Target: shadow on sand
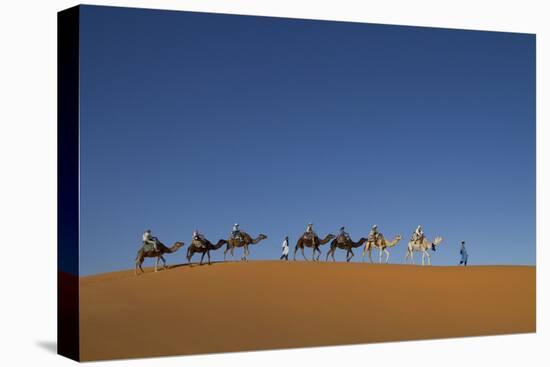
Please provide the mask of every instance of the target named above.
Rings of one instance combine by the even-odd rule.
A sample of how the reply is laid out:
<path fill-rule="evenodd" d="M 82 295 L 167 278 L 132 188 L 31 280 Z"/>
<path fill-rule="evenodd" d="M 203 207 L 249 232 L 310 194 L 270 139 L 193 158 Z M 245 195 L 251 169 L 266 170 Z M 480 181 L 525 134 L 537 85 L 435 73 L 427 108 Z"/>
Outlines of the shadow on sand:
<path fill-rule="evenodd" d="M 188 263 L 176 264 L 167 266 L 168 269 L 172 269 L 182 267 L 192 267 L 199 266 L 199 262 L 191 262 L 193 263 Z M 211 263 L 210 265 L 214 265 L 215 264 L 228 262 L 230 261 L 211 261 Z M 209 264 L 206 262 L 205 262 L 200 266 L 208 266 Z"/>

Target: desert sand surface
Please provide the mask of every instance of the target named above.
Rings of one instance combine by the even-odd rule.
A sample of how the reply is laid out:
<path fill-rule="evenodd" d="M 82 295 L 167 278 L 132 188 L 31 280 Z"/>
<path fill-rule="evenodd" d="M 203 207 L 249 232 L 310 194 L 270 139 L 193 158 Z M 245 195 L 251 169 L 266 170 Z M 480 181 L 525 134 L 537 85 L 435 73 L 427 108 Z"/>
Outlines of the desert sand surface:
<path fill-rule="evenodd" d="M 155 273 L 149 267 L 143 275 L 135 276 L 133 270 L 80 277 L 81 360 L 92 360 L 303 347 L 436 338 L 534 332 L 536 327 L 535 306 L 535 266 L 484 266 L 458 267 L 362 264 L 358 263 L 330 263 L 262 261 L 226 262 L 200 266 L 181 265 Z"/>

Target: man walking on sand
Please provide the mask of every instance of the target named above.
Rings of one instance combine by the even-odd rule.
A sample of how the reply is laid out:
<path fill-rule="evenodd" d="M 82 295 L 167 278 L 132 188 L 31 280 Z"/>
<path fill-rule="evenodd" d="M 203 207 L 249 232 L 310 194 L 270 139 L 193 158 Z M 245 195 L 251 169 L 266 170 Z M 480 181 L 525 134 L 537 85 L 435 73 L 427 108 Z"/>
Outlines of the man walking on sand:
<path fill-rule="evenodd" d="M 282 254 L 280 258 L 280 260 L 286 259 L 287 262 L 288 260 L 289 250 L 288 241 L 289 243 L 288 236 L 286 236 L 282 244 Z"/>
<path fill-rule="evenodd" d="M 467 266 L 468 259 L 468 255 L 467 251 L 465 247 L 465 241 L 461 241 L 461 246 L 460 251 L 461 259 L 459 263 L 459 265 L 465 264 L 463 265 L 466 266 Z"/>

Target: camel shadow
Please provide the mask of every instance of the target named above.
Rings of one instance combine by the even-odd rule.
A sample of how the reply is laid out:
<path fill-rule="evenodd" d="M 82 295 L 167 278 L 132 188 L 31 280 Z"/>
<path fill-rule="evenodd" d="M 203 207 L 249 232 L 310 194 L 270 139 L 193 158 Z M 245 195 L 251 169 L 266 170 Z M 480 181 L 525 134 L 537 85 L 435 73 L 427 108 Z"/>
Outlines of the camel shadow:
<path fill-rule="evenodd" d="M 37 341 L 36 344 L 37 345 L 43 349 L 51 353 L 57 354 L 57 342 L 55 341 Z"/>
<path fill-rule="evenodd" d="M 171 265 L 167 266 L 167 268 L 168 270 L 182 267 L 190 267 L 199 266 L 199 262 L 194 262 L 190 263 L 184 263 Z M 211 265 L 217 264 L 220 263 L 229 262 L 227 261 L 219 260 L 221 261 L 211 261 Z M 206 262 L 204 262 L 202 266 L 207 266 L 210 265 Z"/>

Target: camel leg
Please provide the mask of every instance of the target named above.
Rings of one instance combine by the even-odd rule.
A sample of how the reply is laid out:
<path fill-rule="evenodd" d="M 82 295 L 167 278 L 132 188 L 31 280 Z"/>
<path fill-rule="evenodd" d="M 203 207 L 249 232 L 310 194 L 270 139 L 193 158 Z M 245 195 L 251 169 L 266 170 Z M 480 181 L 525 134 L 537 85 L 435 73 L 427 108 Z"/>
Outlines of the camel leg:
<path fill-rule="evenodd" d="M 203 264 L 203 260 L 205 256 L 206 253 L 204 251 L 201 256 L 200 264 L 198 265 L 202 265 Z"/>
<path fill-rule="evenodd" d="M 210 251 L 207 251 L 208 263 L 210 266 L 211 264 L 211 260 Z"/>
<path fill-rule="evenodd" d="M 156 261 L 155 266 L 155 270 L 153 271 L 157 272 L 158 270 L 158 266 L 160 259 L 160 258 L 158 255 Z"/>
<path fill-rule="evenodd" d="M 334 249 L 330 248 L 327 253 L 326 258 L 327 263 L 328 262 L 329 254 L 333 259 L 334 262 Z"/>
<path fill-rule="evenodd" d="M 384 251 L 386 254 L 386 259 L 385 263 L 387 264 L 388 263 L 390 254 L 388 250 L 386 249 L 384 249 Z"/>
<path fill-rule="evenodd" d="M 167 268 L 166 261 L 162 255 L 160 255 L 160 258 L 163 263 L 163 269 L 166 269 Z"/>
<path fill-rule="evenodd" d="M 350 254 L 352 255 L 347 259 L 347 263 L 348 262 L 354 257 L 354 254 L 352 250 L 350 248 L 349 253 Z"/>
<path fill-rule="evenodd" d="M 409 263 L 414 265 L 413 252 L 414 251 L 408 250 L 405 258 L 406 260 L 406 263 Z M 408 262 L 407 260 L 408 258 L 409 260 Z"/>
<path fill-rule="evenodd" d="M 243 251 L 243 255 L 241 259 L 241 260 L 246 261 L 247 261 L 248 251 L 248 247 L 246 246 L 244 246 Z"/>
<path fill-rule="evenodd" d="M 431 266 L 431 255 L 426 251 L 428 265 Z"/>
<path fill-rule="evenodd" d="M 296 254 L 298 250 L 298 246 L 295 246 L 294 256 L 293 257 L 293 261 L 296 261 Z"/>
<path fill-rule="evenodd" d="M 192 266 L 192 262 L 191 264 L 192 257 L 194 253 L 192 250 L 192 248 L 190 247 L 187 252 L 187 256 L 188 264 L 191 268 Z"/>
<path fill-rule="evenodd" d="M 305 248 L 301 248 L 301 253 L 303 257 L 307 262 L 308 260 L 305 254 L 304 249 Z"/>
<path fill-rule="evenodd" d="M 136 265 L 135 274 L 138 275 L 139 275 L 138 272 L 138 267 L 141 271 L 141 273 L 143 273 L 142 264 L 143 260 L 138 260 L 137 262 L 136 260 Z"/>
<path fill-rule="evenodd" d="M 382 248 L 379 248 L 379 262 L 381 265 L 382 261 L 382 256 L 383 252 Z"/>
<path fill-rule="evenodd" d="M 320 257 L 322 254 L 321 250 L 317 247 L 316 246 L 315 250 L 318 254 L 316 260 L 317 261 L 321 260 L 320 259 Z"/>
<path fill-rule="evenodd" d="M 369 259 L 370 263 L 373 263 L 372 256 L 372 249 L 369 249 L 368 252 Z"/>
<path fill-rule="evenodd" d="M 229 247 L 225 247 L 227 248 L 224 250 L 224 261 L 226 261 L 226 255 L 229 249 Z"/>
<path fill-rule="evenodd" d="M 425 259 L 426 251 L 423 251 L 422 258 L 422 266 L 426 265 L 425 264 Z"/>

